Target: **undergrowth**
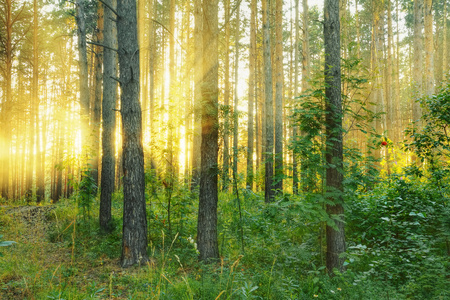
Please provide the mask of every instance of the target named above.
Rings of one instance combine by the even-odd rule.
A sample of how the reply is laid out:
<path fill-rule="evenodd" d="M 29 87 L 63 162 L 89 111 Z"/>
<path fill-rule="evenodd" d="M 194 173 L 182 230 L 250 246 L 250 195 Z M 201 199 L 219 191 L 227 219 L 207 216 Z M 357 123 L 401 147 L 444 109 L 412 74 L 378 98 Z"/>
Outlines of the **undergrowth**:
<path fill-rule="evenodd" d="M 314 299 L 445 299 L 450 298 L 449 281 L 449 261 L 446 251 L 448 215 L 448 199 L 421 178 L 407 174 L 402 177 L 393 175 L 370 191 L 354 189 L 348 192 L 346 212 L 347 232 L 347 271 L 330 278 L 324 268 L 324 244 L 323 229 L 326 221 L 319 195 L 280 195 L 273 204 L 265 205 L 263 195 L 245 189 L 241 190 L 243 218 L 239 218 L 237 201 L 231 193 L 221 192 L 219 202 L 219 247 L 222 257 L 217 263 L 205 265 L 198 262 L 195 242 L 197 205 L 195 195 L 182 186 L 171 191 L 172 208 L 171 225 L 169 229 L 166 201 L 168 194 L 162 190 L 147 193 L 147 206 L 149 246 L 149 261 L 146 265 L 123 269 L 119 267 L 121 240 L 122 196 L 118 191 L 113 198 L 113 232 L 104 236 L 98 226 L 98 199 L 93 200 L 90 215 L 82 215 L 87 212 L 79 208 L 75 199 L 63 199 L 45 214 L 45 222 L 51 226 L 40 230 L 32 239 L 25 234 L 29 229 L 28 221 L 20 221 L 4 209 L 0 218 L 0 232 L 5 239 L 18 242 L 2 249 L 3 257 L 0 257 L 0 295 L 6 299 Z M 241 226 L 244 234 L 243 245 L 240 238 Z"/>

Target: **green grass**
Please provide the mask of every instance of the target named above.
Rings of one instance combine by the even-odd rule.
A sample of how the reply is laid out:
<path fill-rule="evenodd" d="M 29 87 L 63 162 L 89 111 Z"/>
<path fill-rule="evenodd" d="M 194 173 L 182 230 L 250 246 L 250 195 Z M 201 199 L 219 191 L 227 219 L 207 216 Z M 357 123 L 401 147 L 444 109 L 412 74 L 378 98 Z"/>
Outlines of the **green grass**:
<path fill-rule="evenodd" d="M 123 269 L 119 267 L 121 240 L 121 227 L 122 201 L 120 193 L 115 195 L 113 203 L 114 231 L 107 235 L 101 235 L 98 224 L 98 200 L 93 201 L 89 217 L 84 216 L 78 211 L 76 201 L 66 198 L 45 214 L 45 227 L 30 236 L 30 227 L 23 218 L 0 213 L 0 235 L 4 235 L 3 240 L 16 241 L 14 245 L 0 249 L 3 255 L 0 259 L 0 298 L 11 299 L 372 299 L 446 299 L 450 295 L 448 275 L 449 263 L 448 258 L 440 252 L 432 250 L 426 258 L 427 263 L 417 267 L 421 271 L 399 281 L 384 275 L 394 267 L 404 270 L 416 270 L 405 265 L 395 265 L 388 255 L 391 248 L 377 248 L 375 244 L 365 243 L 375 250 L 374 255 L 356 246 L 348 250 L 348 272 L 330 278 L 323 267 L 324 241 L 319 238 L 323 229 L 320 208 L 313 197 L 300 197 L 286 196 L 269 205 L 264 204 L 263 196 L 242 189 L 242 220 L 238 218 L 237 202 L 231 193 L 221 193 L 219 204 L 219 248 L 221 252 L 221 260 L 215 264 L 205 265 L 198 263 L 195 246 L 197 206 L 195 196 L 186 194 L 183 187 L 171 194 L 173 203 L 172 232 L 168 229 L 168 217 L 165 208 L 165 193 L 159 191 L 148 198 L 149 250 L 150 261 L 146 265 Z M 395 184 L 392 189 L 382 188 L 372 191 L 366 202 L 350 201 L 348 210 L 359 208 L 363 212 L 367 209 L 377 210 L 376 200 L 394 192 Z M 361 243 L 360 232 L 367 230 L 359 219 L 367 216 L 355 213 L 348 221 L 348 245 L 352 246 Z M 241 225 L 244 233 L 244 253 L 241 244 L 240 232 Z M 412 185 L 408 191 L 416 191 L 418 185 Z M 427 236 L 427 231 L 420 231 L 420 235 Z M 426 191 L 420 194 L 430 196 Z"/>

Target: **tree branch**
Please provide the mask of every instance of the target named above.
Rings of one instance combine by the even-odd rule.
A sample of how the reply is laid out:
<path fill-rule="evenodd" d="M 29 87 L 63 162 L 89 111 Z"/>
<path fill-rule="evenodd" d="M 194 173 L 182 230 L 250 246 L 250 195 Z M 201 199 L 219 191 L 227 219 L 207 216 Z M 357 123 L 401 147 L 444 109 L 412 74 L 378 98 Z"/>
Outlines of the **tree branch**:
<path fill-rule="evenodd" d="M 102 0 L 99 0 L 99 2 L 100 2 L 108 8 L 118 17 L 119 17 L 119 15 L 115 9 L 111 6 Z"/>
<path fill-rule="evenodd" d="M 103 47 L 104 48 L 117 52 L 118 52 L 118 49 L 115 49 L 100 43 L 87 41 L 87 44 L 89 44 Z"/>

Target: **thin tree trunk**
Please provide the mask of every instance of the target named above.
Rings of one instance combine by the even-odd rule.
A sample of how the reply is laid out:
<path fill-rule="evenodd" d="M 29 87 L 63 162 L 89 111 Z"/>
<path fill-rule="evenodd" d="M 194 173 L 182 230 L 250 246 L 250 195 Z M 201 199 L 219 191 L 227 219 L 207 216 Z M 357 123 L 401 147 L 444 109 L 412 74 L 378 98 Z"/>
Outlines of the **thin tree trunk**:
<path fill-rule="evenodd" d="M 119 0 L 117 4 L 117 11 L 119 15 L 117 23 L 121 93 L 121 109 L 123 132 L 123 192 L 124 196 L 122 249 L 121 262 L 122 267 L 127 267 L 136 264 L 143 264 L 148 260 L 147 251 L 147 223 L 146 214 L 144 160 L 142 140 L 142 116 L 139 98 L 140 71 L 139 66 L 136 8 L 136 0 Z"/>
<path fill-rule="evenodd" d="M 423 91 L 423 38 L 423 17 L 422 19 L 423 11 L 423 0 L 414 0 L 414 65 L 413 77 L 414 91 L 414 97 L 412 97 L 412 117 L 413 121 L 418 121 L 422 114 L 421 106 L 415 100 L 421 96 Z"/>
<path fill-rule="evenodd" d="M 425 54 L 426 61 L 425 63 L 426 93 L 429 96 L 433 94 L 435 89 L 434 84 L 434 52 L 433 25 L 432 4 L 432 0 L 425 0 L 424 12 L 425 12 L 424 16 L 425 22 L 425 50 L 426 56 Z"/>
<path fill-rule="evenodd" d="M 299 33 L 299 0 L 295 0 L 295 39 L 294 46 L 295 44 L 294 59 L 294 97 L 298 97 L 298 76 L 299 72 L 298 68 L 299 54 L 299 44 L 300 40 Z M 298 168 L 297 155 L 294 149 L 292 153 L 293 159 L 293 164 L 292 168 L 293 168 L 292 174 L 293 180 L 293 193 L 298 195 L 298 187 L 299 183 L 298 174 Z M 298 131 L 297 127 L 294 123 L 292 131 L 292 138 L 294 143 L 296 143 Z"/>
<path fill-rule="evenodd" d="M 255 78 L 256 56 L 256 8 L 256 0 L 251 0 L 250 9 L 251 9 L 250 24 L 250 34 L 249 57 L 249 68 L 248 107 L 248 117 L 247 132 L 248 136 L 247 147 L 247 168 L 246 187 L 251 190 L 253 189 L 253 180 L 254 176 L 253 163 L 254 141 L 254 103 L 256 102 L 255 91 Z"/>
<path fill-rule="evenodd" d="M 224 121 L 223 144 L 223 159 L 222 190 L 225 191 L 228 189 L 229 173 L 229 130 L 230 126 L 229 122 L 230 114 L 229 116 L 230 108 L 230 64 L 229 59 L 230 53 L 229 49 L 230 43 L 230 0 L 224 0 L 225 18 L 225 42 L 224 65 L 224 102 L 225 108 Z"/>
<path fill-rule="evenodd" d="M 265 167 L 265 202 L 268 203 L 273 201 L 274 196 L 273 173 L 273 165 L 274 161 L 273 156 L 274 132 L 273 99 L 272 72 L 271 51 L 270 14 L 271 0 L 263 0 L 263 12 L 265 20 L 263 25 L 264 41 L 264 77 L 265 85 L 264 89 L 265 95 L 265 137 L 264 161 Z"/>
<path fill-rule="evenodd" d="M 237 185 L 236 180 L 238 173 L 238 141 L 239 133 L 238 128 L 239 124 L 238 105 L 238 90 L 239 82 L 238 84 L 239 62 L 239 47 L 240 15 L 240 2 L 238 2 L 238 7 L 236 8 L 235 35 L 235 64 L 234 69 L 235 67 L 234 90 L 234 97 L 233 120 L 234 121 L 233 128 L 233 174 L 234 182 L 235 194 L 237 194 Z"/>
<path fill-rule="evenodd" d="M 325 69 L 324 73 L 325 77 L 326 115 L 326 189 L 329 194 L 328 199 L 331 203 L 326 206 L 327 213 L 331 218 L 338 217 L 343 218 L 344 211 L 343 204 L 343 153 L 342 128 L 341 76 L 340 59 L 340 33 L 339 10 L 338 1 L 330 0 L 325 0 L 324 9 L 324 33 L 325 55 Z M 333 276 L 333 269 L 336 268 L 342 272 L 345 268 L 343 264 L 345 259 L 339 256 L 345 251 L 345 244 L 344 221 L 336 221 L 337 230 L 327 224 L 326 229 L 327 247 L 326 264 L 328 273 Z"/>
<path fill-rule="evenodd" d="M 105 46 L 103 56 L 103 86 L 102 109 L 102 157 L 101 180 L 100 210 L 99 217 L 100 227 L 103 231 L 108 232 L 112 229 L 111 224 L 112 217 L 111 214 L 111 201 L 115 186 L 115 129 L 116 127 L 115 110 L 117 99 L 117 84 L 114 79 L 117 75 L 117 57 L 116 53 L 113 49 L 117 47 L 115 40 L 115 22 L 111 19 L 115 17 L 110 9 L 104 9 L 104 40 L 103 42 Z M 116 0 L 112 0 L 107 3 L 113 8 L 116 8 Z"/>
<path fill-rule="evenodd" d="M 218 192 L 217 182 L 218 178 L 218 78 L 218 0 L 203 0 L 202 6 L 203 10 L 203 66 L 202 103 L 202 132 L 201 155 L 201 170 L 198 219 L 197 228 L 197 237 L 198 249 L 200 253 L 199 260 L 207 262 L 219 259 L 217 232 L 217 214 Z"/>
<path fill-rule="evenodd" d="M 99 183 L 99 167 L 100 145 L 100 126 L 101 116 L 102 94 L 103 76 L 102 72 L 103 56 L 103 47 L 97 46 L 95 47 L 94 68 L 94 96 L 92 126 L 93 131 L 91 144 L 93 148 L 92 153 L 91 175 L 97 187 Z M 97 15 L 97 26 L 96 37 L 97 43 L 102 44 L 104 39 L 103 35 L 104 27 L 104 11 L 102 3 L 98 2 Z"/>
<path fill-rule="evenodd" d="M 203 69 L 202 55 L 203 51 L 202 20 L 202 13 L 201 0 L 194 0 L 194 16 L 195 20 L 194 31 L 194 51 L 195 55 L 194 70 L 194 132 L 192 152 L 192 178 L 191 189 L 194 189 L 198 186 L 200 178 L 201 161 L 199 153 L 201 153 L 201 133 L 202 129 L 201 122 L 201 105 L 202 97 L 201 88 Z"/>
<path fill-rule="evenodd" d="M 276 78 L 275 91 L 275 173 L 274 188 L 277 193 L 282 193 L 283 189 L 283 85 L 284 81 L 283 62 L 283 20 L 282 16 L 283 2 L 282 0 L 276 0 L 275 5 L 276 40 L 275 53 Z"/>

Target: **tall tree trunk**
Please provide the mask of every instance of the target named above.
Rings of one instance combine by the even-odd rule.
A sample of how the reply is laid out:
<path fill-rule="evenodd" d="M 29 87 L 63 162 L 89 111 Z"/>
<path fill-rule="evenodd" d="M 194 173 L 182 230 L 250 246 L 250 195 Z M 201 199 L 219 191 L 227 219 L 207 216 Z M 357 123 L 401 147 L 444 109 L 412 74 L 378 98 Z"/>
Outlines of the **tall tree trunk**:
<path fill-rule="evenodd" d="M 115 186 L 115 131 L 116 123 L 114 108 L 115 110 L 117 99 L 117 84 L 114 79 L 117 75 L 117 57 L 116 53 L 113 49 L 117 47 L 115 42 L 116 38 L 115 23 L 112 19 L 115 17 L 109 8 L 104 10 L 104 40 L 103 42 L 105 46 L 103 56 L 103 86 L 102 109 L 102 157 L 100 207 L 99 218 L 100 227 L 103 231 L 108 232 L 112 229 L 111 224 L 112 217 L 111 214 L 111 201 Z M 116 0 L 111 0 L 107 3 L 113 8 L 116 8 Z"/>
<path fill-rule="evenodd" d="M 100 144 L 100 128 L 101 114 L 102 94 L 103 76 L 102 72 L 103 56 L 103 47 L 99 46 L 95 46 L 94 69 L 94 96 L 92 124 L 92 139 L 91 144 L 93 148 L 92 151 L 92 166 L 91 175 L 94 180 L 96 186 L 98 186 L 99 180 L 99 166 Z M 97 43 L 102 44 L 104 39 L 103 35 L 104 27 L 104 11 L 102 3 L 98 2 L 97 15 L 97 20 L 96 37 Z"/>
<path fill-rule="evenodd" d="M 117 5 L 118 18 L 117 26 L 119 57 L 121 96 L 121 110 L 123 130 L 123 192 L 124 196 L 122 249 L 121 262 L 122 267 L 145 263 L 148 259 L 147 252 L 147 223 L 146 214 L 144 160 L 142 140 L 142 117 L 139 96 L 140 75 L 137 31 L 136 0 L 118 0 Z"/>
<path fill-rule="evenodd" d="M 39 22 L 38 15 L 38 5 L 37 0 L 34 0 L 33 3 L 33 97 L 35 101 L 36 108 L 35 112 L 36 120 L 36 137 L 37 141 L 36 146 L 36 201 L 39 205 L 45 198 L 45 175 L 43 163 L 43 157 L 44 153 L 41 148 L 46 146 L 42 144 L 42 138 L 44 133 L 40 129 L 40 117 L 39 80 L 39 58 L 38 35 Z"/>
<path fill-rule="evenodd" d="M 265 84 L 264 88 L 265 94 L 265 116 L 264 120 L 265 126 L 265 147 L 264 151 L 265 177 L 265 203 L 272 202 L 274 197 L 273 172 L 273 154 L 274 134 L 273 97 L 272 69 L 271 56 L 271 51 L 270 14 L 271 0 L 263 0 L 263 12 L 265 20 L 263 25 L 264 43 L 264 80 Z"/>
<path fill-rule="evenodd" d="M 299 33 L 299 0 L 295 0 L 295 39 L 294 46 L 295 44 L 294 59 L 294 97 L 298 97 L 298 76 L 299 72 L 298 68 L 299 54 L 299 44 L 300 40 Z M 299 183 L 298 174 L 298 168 L 297 155 L 294 149 L 292 155 L 293 163 L 292 170 L 293 184 L 293 193 L 298 195 L 298 187 Z M 294 123 L 292 131 L 292 137 L 294 144 L 297 138 L 298 130 L 297 126 Z"/>
<path fill-rule="evenodd" d="M 344 211 L 343 204 L 343 152 L 342 127 L 341 75 L 340 60 L 340 33 L 339 10 L 339 2 L 332 0 L 325 0 L 324 9 L 324 30 L 325 60 L 324 73 L 325 77 L 326 117 L 326 188 L 329 195 L 328 199 L 331 203 L 326 206 L 327 213 L 331 218 L 338 217 L 343 218 Z M 345 259 L 339 256 L 345 251 L 345 244 L 344 221 L 336 221 L 337 230 L 327 224 L 326 230 L 327 246 L 326 264 L 329 274 L 333 275 L 333 269 L 336 268 L 341 272 L 345 269 L 343 264 Z"/>
<path fill-rule="evenodd" d="M 194 93 L 194 132 L 192 154 L 192 178 L 191 189 L 194 189 L 198 186 L 200 178 L 201 160 L 201 142 L 202 132 L 201 119 L 201 110 L 202 94 L 201 89 L 203 69 L 202 55 L 203 51 L 202 20 L 202 13 L 201 0 L 194 0 L 194 16 L 195 20 L 194 31 L 194 41 L 195 39 L 194 48 Z"/>
<path fill-rule="evenodd" d="M 386 110 L 387 118 L 386 122 L 387 126 L 386 130 L 388 130 L 388 137 L 392 139 L 394 134 L 396 120 L 394 116 L 395 111 L 393 103 L 393 95 L 392 90 L 393 82 L 392 78 L 393 72 L 393 66 L 394 62 L 392 52 L 392 42 L 393 38 L 392 21 L 392 17 L 391 8 L 392 10 L 391 0 L 387 0 L 388 2 L 387 12 L 388 30 L 387 56 L 387 61 L 386 66 L 387 71 L 386 82 L 385 86 L 386 90 Z"/>
<path fill-rule="evenodd" d="M 168 124 L 168 137 L 167 144 L 168 142 L 167 156 L 168 154 L 167 160 L 168 164 L 167 169 L 168 178 L 165 179 L 169 182 L 169 187 L 172 188 L 175 180 L 177 167 L 176 164 L 176 156 L 174 152 L 175 137 L 176 125 L 177 114 L 175 113 L 176 97 L 176 86 L 175 53 L 175 39 L 174 35 L 175 29 L 175 7 L 176 3 L 175 0 L 170 0 L 169 5 L 169 29 L 172 34 L 169 34 L 169 71 L 170 77 L 169 94 L 168 117 L 169 115 Z"/>
<path fill-rule="evenodd" d="M 422 111 L 420 105 L 416 100 L 417 98 L 421 97 L 423 90 L 423 28 L 423 0 L 414 0 L 414 66 L 413 77 L 414 91 L 414 95 L 412 98 L 412 117 L 413 121 L 418 121 L 422 114 Z"/>
<path fill-rule="evenodd" d="M 230 108 L 230 63 L 229 59 L 230 53 L 229 49 L 230 45 L 230 12 L 230 0 L 224 0 L 225 18 L 225 42 L 224 65 L 224 103 L 225 107 L 224 122 L 223 145 L 223 159 L 222 190 L 225 191 L 228 189 L 229 173 L 229 130 L 230 126 L 229 122 L 230 114 L 229 116 Z"/>
<path fill-rule="evenodd" d="M 433 25 L 432 4 L 432 0 L 425 0 L 424 12 L 425 12 L 424 16 L 425 28 L 425 49 L 426 57 L 425 55 L 426 60 L 425 65 L 426 91 L 426 95 L 429 96 L 433 94 L 435 89 L 434 82 L 434 58 Z"/>
<path fill-rule="evenodd" d="M 275 5 L 276 40 L 275 53 L 276 70 L 275 99 L 275 175 L 274 188 L 278 193 L 282 193 L 283 187 L 283 82 L 283 76 L 284 78 L 283 69 L 283 20 L 282 16 L 283 2 L 282 0 L 276 0 Z"/>
<path fill-rule="evenodd" d="M 5 32 L 6 30 L 5 45 L 5 71 L 6 75 L 5 82 L 5 102 L 2 103 L 2 124 L 1 128 L 3 144 L 1 148 L 2 153 L 0 153 L 0 157 L 2 158 L 2 177 L 1 196 L 7 200 L 9 197 L 10 165 L 9 161 L 11 144 L 11 127 L 10 129 L 12 106 L 12 78 L 13 56 L 12 31 L 13 27 L 12 4 L 11 0 L 5 0 L 6 24 Z"/>
<path fill-rule="evenodd" d="M 80 115 L 81 121 L 82 139 L 83 151 L 85 158 L 87 158 L 89 147 L 89 105 L 90 107 L 89 98 L 88 69 L 87 53 L 86 44 L 86 30 L 84 4 L 83 0 L 76 0 L 77 8 L 76 20 L 77 24 L 78 45 L 79 65 L 80 96 L 80 101 L 81 113 Z"/>
<path fill-rule="evenodd" d="M 309 47 L 308 8 L 308 4 L 307 0 L 303 0 L 302 3 L 303 7 L 302 26 L 302 54 L 302 84 L 301 88 L 303 94 L 309 89 L 308 79 L 310 75 L 310 54 Z M 302 190 L 306 192 L 311 190 L 311 184 L 315 181 L 314 174 L 310 174 L 304 164 L 301 164 L 301 182 Z"/>
<path fill-rule="evenodd" d="M 202 6 L 203 12 L 203 73 L 202 96 L 202 121 L 201 166 L 198 219 L 197 228 L 197 237 L 198 249 L 200 253 L 199 258 L 202 261 L 209 261 L 219 259 L 217 232 L 217 214 L 218 192 L 217 179 L 218 181 L 218 134 L 218 5 L 217 0 L 203 0 Z"/>
<path fill-rule="evenodd" d="M 256 15 L 257 5 L 256 0 L 251 0 L 250 7 L 251 11 L 250 22 L 250 34 L 249 57 L 249 73 L 248 102 L 248 117 L 247 132 L 248 136 L 247 143 L 247 165 L 246 188 L 253 190 L 254 172 L 253 164 L 254 142 L 254 103 L 256 102 L 255 91 L 255 79 L 256 57 Z"/>
<path fill-rule="evenodd" d="M 240 38 L 239 34 L 240 30 L 240 2 L 238 2 L 236 10 L 235 29 L 235 51 L 234 76 L 235 74 L 234 83 L 234 97 L 233 120 L 234 121 L 233 128 L 233 178 L 236 179 L 238 172 L 238 142 L 239 132 L 238 128 L 239 124 L 238 103 L 238 90 L 239 82 L 238 84 L 239 64 L 239 44 Z M 236 190 L 237 185 L 235 181 L 234 187 Z"/>

